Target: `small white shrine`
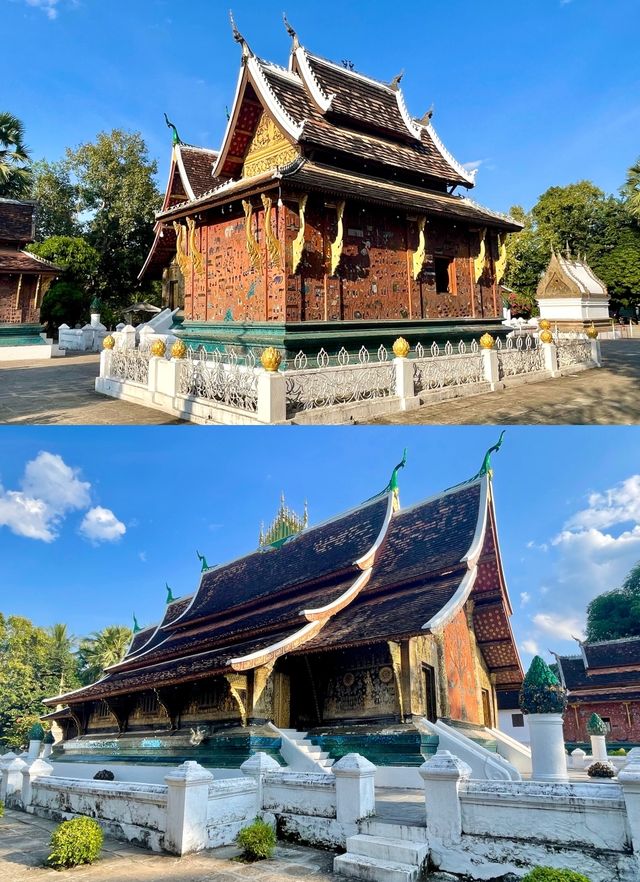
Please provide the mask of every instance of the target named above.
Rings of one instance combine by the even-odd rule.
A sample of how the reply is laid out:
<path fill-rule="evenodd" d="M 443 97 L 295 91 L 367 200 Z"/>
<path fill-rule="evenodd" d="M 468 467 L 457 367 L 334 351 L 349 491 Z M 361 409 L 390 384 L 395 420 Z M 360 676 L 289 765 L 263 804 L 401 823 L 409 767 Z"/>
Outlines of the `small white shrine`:
<path fill-rule="evenodd" d="M 608 327 L 610 323 L 609 310 L 609 296 L 606 286 L 594 273 L 585 260 L 561 255 L 553 252 L 548 267 L 539 283 L 536 296 L 540 311 L 540 318 L 549 320 L 562 331 L 581 331 L 592 323 L 597 327 Z"/>

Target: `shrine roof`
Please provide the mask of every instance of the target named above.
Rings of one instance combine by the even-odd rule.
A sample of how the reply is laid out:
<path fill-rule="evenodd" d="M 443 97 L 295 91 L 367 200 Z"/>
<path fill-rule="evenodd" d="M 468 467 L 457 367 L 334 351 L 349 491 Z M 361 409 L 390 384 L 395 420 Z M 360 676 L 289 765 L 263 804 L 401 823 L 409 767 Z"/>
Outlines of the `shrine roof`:
<path fill-rule="evenodd" d="M 618 670 L 599 673 L 585 668 L 583 656 L 558 656 L 558 661 L 562 674 L 563 680 L 570 694 L 577 691 L 604 689 L 631 687 L 640 685 L 640 673 L 636 670 Z"/>
<path fill-rule="evenodd" d="M 35 219 L 36 203 L 31 200 L 20 200 L 5 198 L 0 198 L 0 242 L 11 243 L 22 245 L 35 240 Z"/>
<path fill-rule="evenodd" d="M 0 272 L 5 273 L 16 273 L 48 275 L 56 275 L 64 271 L 60 267 L 44 259 L 25 251 L 10 248 L 0 247 Z"/>
<path fill-rule="evenodd" d="M 582 648 L 590 671 L 595 668 L 613 668 L 629 666 L 640 667 L 640 637 L 629 637 L 615 640 L 601 641 L 590 643 L 583 643 Z"/>

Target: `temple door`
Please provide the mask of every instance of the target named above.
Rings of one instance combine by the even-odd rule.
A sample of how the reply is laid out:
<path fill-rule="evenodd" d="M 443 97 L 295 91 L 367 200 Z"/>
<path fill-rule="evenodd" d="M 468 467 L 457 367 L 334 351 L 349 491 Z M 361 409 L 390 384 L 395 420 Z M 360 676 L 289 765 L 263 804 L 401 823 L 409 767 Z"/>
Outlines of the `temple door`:
<path fill-rule="evenodd" d="M 485 726 L 491 728 L 493 725 L 493 721 L 491 709 L 491 704 L 489 691 L 485 689 L 482 689 L 482 697 L 483 721 Z"/>
<path fill-rule="evenodd" d="M 281 672 L 274 672 L 274 724 L 279 728 L 290 728 L 290 679 L 289 675 Z"/>

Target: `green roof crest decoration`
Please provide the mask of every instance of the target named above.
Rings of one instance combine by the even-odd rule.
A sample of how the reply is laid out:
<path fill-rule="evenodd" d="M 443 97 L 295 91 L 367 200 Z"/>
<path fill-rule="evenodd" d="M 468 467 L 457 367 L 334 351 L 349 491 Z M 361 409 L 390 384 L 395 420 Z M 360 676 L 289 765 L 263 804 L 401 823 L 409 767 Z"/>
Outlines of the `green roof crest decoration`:
<path fill-rule="evenodd" d="M 201 563 L 201 573 L 209 569 L 210 569 L 206 559 L 205 555 L 201 554 L 197 549 L 196 554 L 198 558 Z"/>
<path fill-rule="evenodd" d="M 166 588 L 167 594 L 166 603 L 169 604 L 175 601 L 176 599 L 173 595 L 172 590 L 170 587 L 168 583 L 167 582 L 165 586 Z"/>

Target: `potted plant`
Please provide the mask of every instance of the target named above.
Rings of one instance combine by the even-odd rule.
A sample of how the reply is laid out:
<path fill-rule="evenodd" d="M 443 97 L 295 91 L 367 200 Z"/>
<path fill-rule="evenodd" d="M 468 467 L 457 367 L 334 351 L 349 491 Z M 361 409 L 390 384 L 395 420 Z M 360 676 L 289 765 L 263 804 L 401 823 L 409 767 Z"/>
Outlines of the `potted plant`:
<path fill-rule="evenodd" d="M 568 782 L 567 766 L 563 730 L 563 714 L 567 705 L 567 695 L 566 691 L 548 665 L 539 656 L 535 656 L 523 682 L 519 699 L 520 708 L 527 717 L 529 725 L 532 757 L 532 779 L 537 781 L 556 782 Z"/>

